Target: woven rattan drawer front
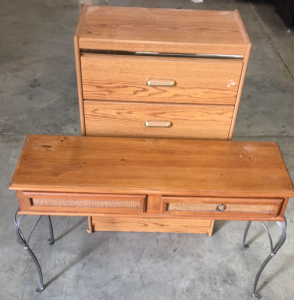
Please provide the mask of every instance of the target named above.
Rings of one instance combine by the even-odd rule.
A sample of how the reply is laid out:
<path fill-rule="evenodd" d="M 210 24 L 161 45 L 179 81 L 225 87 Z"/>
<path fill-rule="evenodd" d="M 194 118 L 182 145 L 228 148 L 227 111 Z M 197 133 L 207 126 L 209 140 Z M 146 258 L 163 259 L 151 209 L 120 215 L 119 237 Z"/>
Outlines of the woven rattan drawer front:
<path fill-rule="evenodd" d="M 39 209 L 37 210 L 51 211 L 66 211 L 73 212 L 77 211 L 84 212 L 91 211 L 91 213 L 105 213 L 140 214 L 145 212 L 146 208 L 146 195 L 128 195 L 94 194 L 80 194 L 58 193 L 36 193 L 24 192 L 30 210 Z"/>
<path fill-rule="evenodd" d="M 251 214 L 255 215 L 267 215 L 276 216 L 279 211 L 283 201 L 283 199 L 271 199 L 249 198 L 221 198 L 189 197 L 178 197 L 162 196 L 163 208 L 163 212 L 167 214 L 203 214 L 207 215 L 208 214 L 212 216 L 221 214 L 226 215 L 238 215 L 242 214 L 247 215 Z"/>

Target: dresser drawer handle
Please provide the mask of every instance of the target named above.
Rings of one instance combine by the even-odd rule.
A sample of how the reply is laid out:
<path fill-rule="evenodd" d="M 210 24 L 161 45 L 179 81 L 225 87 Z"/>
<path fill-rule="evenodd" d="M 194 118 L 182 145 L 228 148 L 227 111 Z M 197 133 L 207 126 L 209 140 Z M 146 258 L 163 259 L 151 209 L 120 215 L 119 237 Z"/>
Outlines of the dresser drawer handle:
<path fill-rule="evenodd" d="M 176 81 L 173 79 L 148 79 L 147 81 L 147 85 L 150 86 L 159 86 L 172 87 L 176 85 Z"/>
<path fill-rule="evenodd" d="M 172 122 L 171 121 L 155 120 L 146 120 L 145 122 L 145 126 L 148 127 L 155 127 L 168 128 L 172 126 Z"/>
<path fill-rule="evenodd" d="M 219 212 L 223 212 L 226 208 L 226 205 L 222 204 L 218 204 L 215 209 L 215 211 Z"/>

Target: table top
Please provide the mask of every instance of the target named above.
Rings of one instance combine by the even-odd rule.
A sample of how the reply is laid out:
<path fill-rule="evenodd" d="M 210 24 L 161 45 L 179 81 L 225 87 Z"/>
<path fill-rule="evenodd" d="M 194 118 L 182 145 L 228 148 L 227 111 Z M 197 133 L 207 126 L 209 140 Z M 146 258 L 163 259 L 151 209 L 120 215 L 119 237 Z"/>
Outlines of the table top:
<path fill-rule="evenodd" d="M 29 135 L 26 140 L 10 186 L 11 190 L 70 192 L 109 193 L 113 192 L 130 193 L 159 193 L 167 195 L 210 195 L 234 197 L 246 196 L 251 197 L 289 197 L 294 196 L 294 191 L 292 183 L 277 143 L 265 142 L 217 141 L 193 140 L 157 139 L 131 138 L 90 137 Z"/>
<path fill-rule="evenodd" d="M 77 30 L 76 35 L 79 39 L 79 47 L 84 49 L 134 51 L 153 51 L 179 53 L 216 54 L 245 55 L 247 47 L 250 42 L 238 11 L 215 11 L 164 9 L 125 7 L 93 6 L 84 5 Z"/>

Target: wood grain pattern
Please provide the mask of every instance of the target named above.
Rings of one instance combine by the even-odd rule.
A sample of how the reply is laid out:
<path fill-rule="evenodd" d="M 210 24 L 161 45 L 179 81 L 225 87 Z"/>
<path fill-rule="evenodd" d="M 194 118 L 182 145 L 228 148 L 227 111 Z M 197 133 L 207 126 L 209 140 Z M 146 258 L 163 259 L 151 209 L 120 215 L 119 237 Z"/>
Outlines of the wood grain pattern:
<path fill-rule="evenodd" d="M 277 143 L 263 142 L 245 142 L 157 139 L 134 139 L 120 138 L 28 135 L 20 159 L 9 188 L 14 190 L 92 193 L 104 193 L 148 194 L 201 196 L 236 197 L 269 197 L 282 198 L 294 196 L 294 189 Z"/>
<path fill-rule="evenodd" d="M 86 133 L 87 136 L 147 137 L 158 138 L 176 138 L 199 139 L 220 139 L 225 140 L 229 132 L 233 110 L 233 106 L 209 106 L 189 105 L 155 104 L 139 103 L 117 102 L 111 101 L 107 102 L 99 101 L 84 101 L 84 106 Z M 165 121 L 173 122 L 169 128 L 146 127 L 144 123 L 148 120 Z"/>
<path fill-rule="evenodd" d="M 81 67 L 83 82 L 83 93 L 84 99 L 93 100 L 114 100 L 137 101 L 160 102 L 214 104 L 235 104 L 239 83 L 240 75 L 243 63 L 242 59 L 234 60 L 223 59 L 177 58 L 150 57 L 130 56 L 124 56 L 89 54 L 85 54 L 81 56 Z M 171 87 L 157 86 L 147 86 L 147 80 L 151 78 L 154 79 L 172 79 L 176 81 L 176 86 Z"/>
<path fill-rule="evenodd" d="M 208 234 L 211 223 L 211 220 L 184 219 L 164 218 L 141 218 L 109 217 L 93 216 L 92 221 L 93 231 L 118 231 L 141 232 L 163 232 L 186 233 L 197 233 Z"/>
<path fill-rule="evenodd" d="M 87 6 L 86 17 L 82 23 L 79 35 L 79 43 L 81 48 L 88 49 L 139 51 L 169 52 L 178 53 L 221 54 L 244 55 L 246 50 L 246 41 L 243 34 L 242 28 L 238 22 L 239 16 L 236 11 L 210 11 L 188 10 L 162 9 L 157 9 L 126 7 L 103 7 Z"/>
<path fill-rule="evenodd" d="M 176 59 L 172 66 L 170 60 L 153 68 L 152 64 L 130 59 L 131 60 L 116 59 L 97 61 L 98 65 L 89 61 L 88 68 L 92 68 L 90 79 L 84 81 L 85 99 L 161 102 L 234 104 L 237 100 L 229 132 L 224 127 L 224 115 L 218 114 L 212 119 L 221 119 L 219 130 L 215 130 L 216 123 L 211 123 L 210 117 L 205 124 L 196 120 L 192 122 L 188 121 L 189 134 L 185 127 L 188 122 L 183 122 L 181 114 L 175 115 L 181 118 L 180 123 L 184 125 L 174 134 L 175 127 L 172 128 L 173 134 L 162 135 L 162 130 L 154 129 L 152 135 L 141 135 L 145 136 L 191 138 L 214 138 L 231 139 L 233 132 L 237 114 L 249 56 L 251 44 L 240 16 L 237 10 L 233 12 L 172 10 L 116 7 L 90 7 L 85 4 L 78 26 L 75 37 L 76 52 L 77 72 L 80 72 L 80 49 L 159 52 L 168 53 L 245 55 L 241 78 L 241 84 L 238 88 L 242 64 L 240 59 L 233 72 L 227 69 L 229 65 L 215 61 L 215 66 L 201 64 L 199 69 L 199 63 L 190 65 L 191 60 L 183 63 Z M 137 110 L 126 116 L 127 108 L 122 113 L 123 118 L 118 118 L 118 115 L 108 114 L 101 119 L 96 113 L 90 114 L 91 119 L 87 120 L 89 132 L 94 135 L 101 132 L 101 121 L 103 125 L 104 135 L 138 136 L 132 127 L 137 128 L 136 123 L 138 115 Z M 158 87 L 147 87 L 142 84 L 142 79 L 149 71 L 151 75 L 161 76 L 174 74 L 184 76 L 176 81 L 181 84 L 172 90 L 168 88 Z M 86 134 L 84 122 L 85 118 L 82 102 L 81 75 L 78 74 L 78 85 L 82 134 Z M 104 122 L 108 119 L 120 127 L 115 129 Z M 120 126 L 120 122 L 127 118 L 132 121 Z M 230 81 L 224 90 L 224 84 L 226 80 Z M 188 73 L 192 73 L 192 78 L 185 77 Z M 209 115 L 201 114 L 201 120 Z M 213 221 L 211 223 L 210 234 L 212 233 Z M 146 132 L 142 129 L 138 134 Z M 202 125 L 201 130 L 196 130 Z M 154 114 L 153 110 L 148 114 Z"/>

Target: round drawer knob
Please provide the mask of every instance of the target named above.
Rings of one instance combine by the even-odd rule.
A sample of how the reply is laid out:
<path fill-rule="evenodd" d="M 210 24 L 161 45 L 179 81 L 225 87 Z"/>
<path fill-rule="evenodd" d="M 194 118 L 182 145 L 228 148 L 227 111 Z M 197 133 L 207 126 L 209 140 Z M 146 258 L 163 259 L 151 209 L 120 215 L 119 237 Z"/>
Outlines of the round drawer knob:
<path fill-rule="evenodd" d="M 215 209 L 215 211 L 219 212 L 223 212 L 226 208 L 226 205 L 222 204 L 218 204 Z"/>

